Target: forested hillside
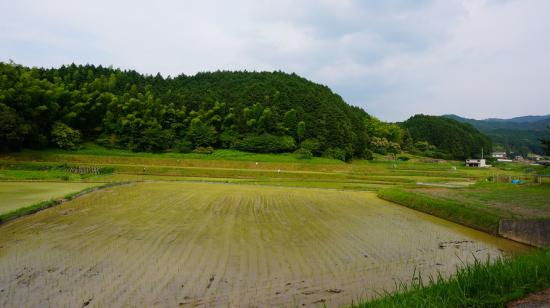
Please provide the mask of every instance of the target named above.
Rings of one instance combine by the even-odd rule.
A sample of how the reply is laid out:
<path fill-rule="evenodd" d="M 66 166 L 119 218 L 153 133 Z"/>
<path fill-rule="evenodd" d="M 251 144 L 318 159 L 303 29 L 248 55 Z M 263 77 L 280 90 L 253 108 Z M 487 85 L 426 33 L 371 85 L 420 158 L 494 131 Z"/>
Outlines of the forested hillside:
<path fill-rule="evenodd" d="M 192 76 L 167 77 L 144 75 L 135 72 L 90 65 L 82 66 L 70 65 L 55 69 L 30 68 L 10 63 L 0 63 L 0 135 L 3 151 L 16 150 L 22 147 L 37 148 L 56 146 L 63 148 L 75 148 L 82 140 L 95 141 L 105 146 L 129 149 L 135 151 L 161 151 L 170 149 L 179 151 L 204 150 L 209 147 L 238 149 L 259 152 L 287 152 L 299 149 L 303 155 L 323 155 L 341 159 L 370 157 L 370 148 L 398 151 L 402 132 L 396 125 L 386 124 L 371 117 L 362 109 L 348 105 L 328 88 L 311 82 L 294 74 L 278 72 L 222 72 L 202 73 Z"/>
<path fill-rule="evenodd" d="M 397 154 L 403 150 L 417 154 L 447 158 L 461 158 L 480 151 L 480 144 L 486 141 L 477 131 L 469 126 L 465 128 L 452 123 L 426 129 L 418 125 L 416 117 L 406 122 L 402 129 L 398 124 L 385 123 L 369 115 L 361 108 L 350 106 L 326 86 L 316 84 L 296 75 L 279 72 L 228 72 L 222 71 L 170 77 L 143 75 L 136 72 L 91 65 L 80 66 L 72 65 L 52 69 L 30 68 L 12 63 L 0 63 L 0 150 L 11 151 L 27 148 L 37 149 L 54 146 L 66 149 L 76 149 L 85 141 L 95 142 L 107 147 L 127 149 L 134 151 L 171 151 L 209 153 L 214 148 L 229 148 L 253 152 L 296 152 L 300 157 L 322 156 L 345 160 L 353 158 L 372 158 L 372 153 Z"/>
<path fill-rule="evenodd" d="M 402 125 L 411 135 L 414 140 L 425 140 L 430 144 L 436 146 L 435 153 L 440 152 L 439 156 L 444 156 L 449 155 L 454 158 L 459 158 L 480 157 L 483 149 L 486 153 L 490 153 L 492 147 L 490 139 L 481 133 L 475 128 L 468 124 L 459 122 L 445 117 L 422 115 L 415 115 L 403 123 Z"/>
<path fill-rule="evenodd" d="M 490 137 L 494 143 L 502 145 L 506 151 L 520 153 L 525 155 L 529 152 L 533 152 L 539 154 L 543 154 L 544 152 L 540 139 L 546 138 L 547 132 L 547 127 L 550 127 L 550 115 L 542 116 L 527 116 L 508 119 L 491 119 L 479 120 L 463 118 L 455 115 L 446 115 L 445 117 L 451 118 L 461 122 L 468 123 L 475 127 Z"/>

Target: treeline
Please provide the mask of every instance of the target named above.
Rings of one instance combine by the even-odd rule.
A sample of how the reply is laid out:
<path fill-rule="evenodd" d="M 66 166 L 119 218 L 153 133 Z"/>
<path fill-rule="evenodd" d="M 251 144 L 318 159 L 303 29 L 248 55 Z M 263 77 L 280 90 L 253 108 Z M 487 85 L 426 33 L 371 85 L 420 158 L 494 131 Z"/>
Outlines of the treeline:
<path fill-rule="evenodd" d="M 462 123 L 446 117 L 422 115 L 416 115 L 402 123 L 402 127 L 409 132 L 412 138 L 416 140 L 423 140 L 426 142 L 424 150 L 427 156 L 461 159 L 475 157 L 479 158 L 484 150 L 487 155 L 492 151 L 492 144 L 489 137 L 481 133 L 471 125 L 466 123 Z"/>
<path fill-rule="evenodd" d="M 420 136 L 416 138 L 398 125 L 381 122 L 361 109 L 347 104 L 327 87 L 313 83 L 296 75 L 279 72 L 228 72 L 222 71 L 170 77 L 143 75 L 136 72 L 91 65 L 71 65 L 50 69 L 26 67 L 12 63 L 0 63 L 0 133 L 1 151 L 14 151 L 25 147 L 37 149 L 53 146 L 68 149 L 78 148 L 82 141 L 92 141 L 108 147 L 128 149 L 134 151 L 194 151 L 208 153 L 214 148 L 231 148 L 254 152 L 296 152 L 302 157 L 323 156 L 344 160 L 355 158 L 371 158 L 373 152 L 399 154 L 402 150 L 423 152 L 424 146 L 432 149 L 435 144 Z"/>

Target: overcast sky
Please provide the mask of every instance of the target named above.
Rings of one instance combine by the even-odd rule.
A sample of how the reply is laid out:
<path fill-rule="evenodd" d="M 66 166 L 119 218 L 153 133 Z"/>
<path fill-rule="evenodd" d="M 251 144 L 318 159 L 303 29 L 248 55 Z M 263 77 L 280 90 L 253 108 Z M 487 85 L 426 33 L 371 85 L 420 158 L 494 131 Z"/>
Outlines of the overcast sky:
<path fill-rule="evenodd" d="M 396 121 L 403 120 L 416 113 L 439 114 L 453 113 L 474 118 L 501 117 L 550 113 L 550 0 L 429 1 L 417 0 L 380 0 L 374 1 L 330 0 L 292 1 L 288 0 L 178 1 L 111 1 L 0 0 L 0 61 L 12 60 L 23 65 L 52 67 L 72 63 L 109 65 L 151 74 L 158 72 L 166 76 L 216 70 L 279 70 L 296 73 L 316 82 L 327 85 L 347 101 L 384 120 Z"/>

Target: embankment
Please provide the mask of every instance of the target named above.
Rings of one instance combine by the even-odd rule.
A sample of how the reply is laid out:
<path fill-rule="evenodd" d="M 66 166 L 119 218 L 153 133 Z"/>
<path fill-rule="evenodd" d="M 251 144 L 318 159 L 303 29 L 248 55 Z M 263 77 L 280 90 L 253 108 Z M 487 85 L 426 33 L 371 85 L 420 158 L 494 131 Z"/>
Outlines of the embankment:
<path fill-rule="evenodd" d="M 498 234 L 498 229 L 500 218 L 491 213 L 482 209 L 475 205 L 448 199 L 441 199 L 413 192 L 401 188 L 393 187 L 391 188 L 383 189 L 379 191 L 378 196 L 383 199 L 389 201 L 429 214 L 457 223 L 482 231 L 495 235 Z"/>
<path fill-rule="evenodd" d="M 33 214 L 40 211 L 60 204 L 74 199 L 91 192 L 110 187 L 121 185 L 129 184 L 129 182 L 115 182 L 102 185 L 90 187 L 84 189 L 64 196 L 61 198 L 52 199 L 36 203 L 29 206 L 23 207 L 17 209 L 0 215 L 0 225 L 7 222 L 20 217 L 27 215 Z"/>
<path fill-rule="evenodd" d="M 482 231 L 536 247 L 546 247 L 550 245 L 550 220 L 546 219 L 509 219 L 504 212 L 500 216 L 498 211 L 486 209 L 478 204 L 454 200 L 435 197 L 401 188 L 395 187 L 379 190 L 378 196 L 383 199 L 460 224 Z"/>

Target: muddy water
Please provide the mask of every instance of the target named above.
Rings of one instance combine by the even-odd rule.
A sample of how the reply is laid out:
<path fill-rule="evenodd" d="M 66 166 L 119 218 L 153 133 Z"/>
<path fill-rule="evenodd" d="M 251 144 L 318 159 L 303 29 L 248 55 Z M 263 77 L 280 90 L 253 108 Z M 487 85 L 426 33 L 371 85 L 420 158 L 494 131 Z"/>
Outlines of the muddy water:
<path fill-rule="evenodd" d="M 335 307 L 373 296 L 384 290 L 392 290 L 396 282 L 410 282 L 415 272 L 425 277 L 438 272 L 448 276 L 461 264 L 523 251 L 529 248 L 519 244 L 495 237 L 378 199 L 373 193 L 218 184 L 143 183 L 90 194 L 57 207 L 0 226 L 0 307 L 84 306 L 321 306 Z"/>

